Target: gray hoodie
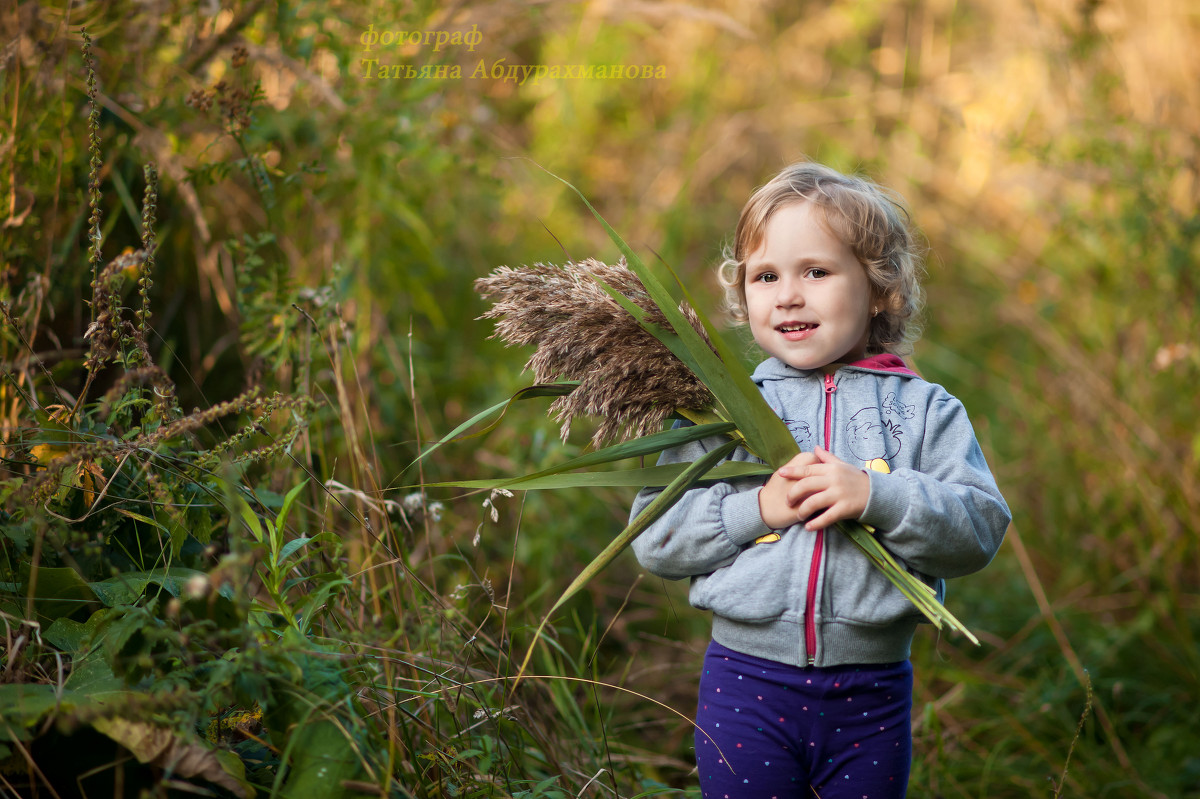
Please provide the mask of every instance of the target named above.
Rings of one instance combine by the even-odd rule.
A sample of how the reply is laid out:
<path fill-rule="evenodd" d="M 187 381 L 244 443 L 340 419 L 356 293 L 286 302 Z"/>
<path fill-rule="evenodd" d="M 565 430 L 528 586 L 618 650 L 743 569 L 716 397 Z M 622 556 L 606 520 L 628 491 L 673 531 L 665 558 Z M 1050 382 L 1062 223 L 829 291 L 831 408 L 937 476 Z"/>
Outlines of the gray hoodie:
<path fill-rule="evenodd" d="M 758 511 L 758 497 L 764 478 L 745 478 L 693 488 L 632 544 L 639 562 L 652 573 L 670 579 L 692 578 L 688 601 L 695 607 L 713 612 L 713 639 L 737 651 L 793 665 L 830 665 L 897 662 L 908 658 L 915 628 L 924 616 L 837 530 L 807 531 L 801 523 L 771 534 Z M 908 569 L 944 594 L 944 579 L 972 573 L 990 563 L 1002 540 L 1011 516 L 985 461 L 962 404 L 940 386 L 920 379 L 894 355 L 877 355 L 831 372 L 797 370 L 772 357 L 757 367 L 752 378 L 805 452 L 819 444 L 846 462 L 864 467 L 870 479 L 870 497 L 860 520 L 876 528 L 876 536 Z M 659 463 L 691 462 L 724 440 L 718 436 L 664 452 Z M 638 494 L 631 513 L 635 517 L 660 490 L 648 488 Z M 731 460 L 758 461 L 743 448 L 736 449 Z"/>

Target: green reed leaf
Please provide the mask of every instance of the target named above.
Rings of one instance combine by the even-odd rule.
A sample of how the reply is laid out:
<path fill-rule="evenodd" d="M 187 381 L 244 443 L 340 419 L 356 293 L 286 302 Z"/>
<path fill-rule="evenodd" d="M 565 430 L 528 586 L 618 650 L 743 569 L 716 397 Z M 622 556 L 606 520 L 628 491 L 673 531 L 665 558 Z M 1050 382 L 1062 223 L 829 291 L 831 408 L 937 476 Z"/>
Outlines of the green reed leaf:
<path fill-rule="evenodd" d="M 933 588 L 903 568 L 866 527 L 859 522 L 841 521 L 835 526 L 851 540 L 896 587 L 940 630 L 944 626 L 961 633 L 976 645 L 980 645 L 979 639 L 949 611 L 937 598 Z"/>
<path fill-rule="evenodd" d="M 416 465 L 445 444 L 485 435 L 495 429 L 502 421 L 510 406 L 517 401 L 543 397 L 560 397 L 571 393 L 578 385 L 578 381 L 564 381 L 548 384 L 537 384 L 520 389 L 509 398 L 494 405 L 476 414 L 455 428 L 436 442 L 428 447 L 412 462 L 406 467 L 406 471 Z M 498 413 L 498 417 L 484 428 L 469 435 L 462 435 L 465 431 Z"/>
<path fill-rule="evenodd" d="M 732 433 L 737 429 L 731 422 L 716 422 L 707 424 L 674 428 L 616 444 L 577 457 L 550 468 L 516 478 L 507 477 L 488 480 L 460 481 L 426 484 L 425 488 L 434 487 L 507 488 L 516 487 L 523 489 L 534 487 L 526 484 L 544 478 L 579 469 L 632 458 L 658 454 L 668 449 L 708 437 Z M 620 483 L 625 486 L 634 483 Z"/>
<path fill-rule="evenodd" d="M 668 485 L 688 467 L 690 463 L 677 463 L 642 468 L 550 474 L 538 477 L 502 478 L 425 484 L 425 488 L 460 488 L 478 490 L 486 490 L 502 488 L 512 490 L 539 490 L 573 488 L 630 487 L 656 487 Z M 773 471 L 770 467 L 753 462 L 740 462 L 732 461 L 716 467 L 702 478 L 705 483 L 747 477 L 768 477 Z"/>

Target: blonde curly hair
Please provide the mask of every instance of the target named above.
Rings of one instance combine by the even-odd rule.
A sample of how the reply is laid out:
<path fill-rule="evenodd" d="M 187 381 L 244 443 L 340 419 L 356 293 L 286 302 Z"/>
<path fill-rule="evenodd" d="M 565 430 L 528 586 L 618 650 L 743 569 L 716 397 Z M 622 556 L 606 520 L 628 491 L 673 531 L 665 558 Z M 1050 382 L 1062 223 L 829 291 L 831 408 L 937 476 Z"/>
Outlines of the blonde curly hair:
<path fill-rule="evenodd" d="M 906 354 L 919 334 L 917 318 L 922 306 L 923 250 L 901 198 L 867 178 L 847 175 L 814 162 L 800 162 L 787 167 L 753 194 L 741 211 L 732 247 L 726 246 L 717 276 L 726 291 L 725 309 L 738 324 L 747 322 L 745 284 L 746 258 L 760 247 L 767 223 L 779 209 L 791 204 L 808 201 L 820 208 L 831 233 L 843 241 L 865 269 L 879 312 L 871 319 L 867 354 L 890 353 Z"/>

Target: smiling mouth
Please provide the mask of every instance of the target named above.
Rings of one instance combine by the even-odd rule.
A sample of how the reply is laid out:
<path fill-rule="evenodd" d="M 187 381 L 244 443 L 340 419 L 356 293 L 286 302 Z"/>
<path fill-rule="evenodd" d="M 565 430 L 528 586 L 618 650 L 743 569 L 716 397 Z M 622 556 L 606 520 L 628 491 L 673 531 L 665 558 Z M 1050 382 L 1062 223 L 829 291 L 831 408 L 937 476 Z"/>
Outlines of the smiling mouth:
<path fill-rule="evenodd" d="M 818 325 L 814 323 L 787 323 L 777 326 L 777 330 L 783 333 L 793 333 L 807 331 L 815 329 Z"/>

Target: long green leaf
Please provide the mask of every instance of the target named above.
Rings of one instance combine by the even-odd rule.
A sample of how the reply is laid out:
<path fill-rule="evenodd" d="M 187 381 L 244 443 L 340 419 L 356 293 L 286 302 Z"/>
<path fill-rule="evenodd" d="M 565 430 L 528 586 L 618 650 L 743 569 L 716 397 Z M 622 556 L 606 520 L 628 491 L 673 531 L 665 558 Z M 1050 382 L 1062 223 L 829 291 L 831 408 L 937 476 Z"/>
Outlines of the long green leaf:
<path fill-rule="evenodd" d="M 632 458 L 658 454 L 671 448 L 712 436 L 728 434 L 736 430 L 736 425 L 731 422 L 718 422 L 709 424 L 687 426 L 669 429 L 619 443 L 576 457 L 557 466 L 529 475 L 529 477 L 538 477 Z"/>
<path fill-rule="evenodd" d="M 519 683 L 543 631 L 553 614 L 595 576 L 601 571 L 643 531 L 667 510 L 689 489 L 717 464 L 738 446 L 738 441 L 729 441 L 688 465 L 657 497 L 580 572 L 551 608 L 538 626 L 517 674 L 514 687 Z"/>
<path fill-rule="evenodd" d="M 937 598 L 933 588 L 903 568 L 870 531 L 860 523 L 839 521 L 838 526 L 873 562 L 938 629 L 946 626 L 961 633 L 977 646 L 981 643 Z"/>
<path fill-rule="evenodd" d="M 435 443 L 425 449 L 405 470 L 410 469 L 445 444 L 487 434 L 500 424 L 511 405 L 520 400 L 542 397 L 556 397 L 568 395 L 578 386 L 578 381 L 563 381 L 558 383 L 537 384 L 520 389 L 508 399 L 500 402 L 478 413 L 455 428 Z M 465 431 L 497 413 L 498 417 L 484 428 L 467 436 L 461 436 Z"/>
<path fill-rule="evenodd" d="M 689 464 L 679 463 L 650 467 L 598 472 L 593 471 L 562 474 L 551 474 L 539 477 L 501 478 L 489 480 L 471 480 L 426 484 L 425 488 L 460 488 L 476 490 L 504 489 L 519 490 L 538 490 L 572 488 L 667 486 L 684 471 Z M 730 462 L 714 468 L 703 478 L 706 482 L 734 479 L 742 477 L 767 477 L 774 471 L 770 467 L 753 462 Z"/>
<path fill-rule="evenodd" d="M 736 426 L 730 422 L 717 422 L 669 429 L 616 444 L 577 457 L 552 467 L 520 477 L 478 481 L 456 481 L 427 484 L 423 487 L 459 487 L 488 488 L 510 487 L 518 483 L 525 483 L 579 469 L 632 458 L 658 454 L 668 449 L 708 437 L 735 432 Z"/>

